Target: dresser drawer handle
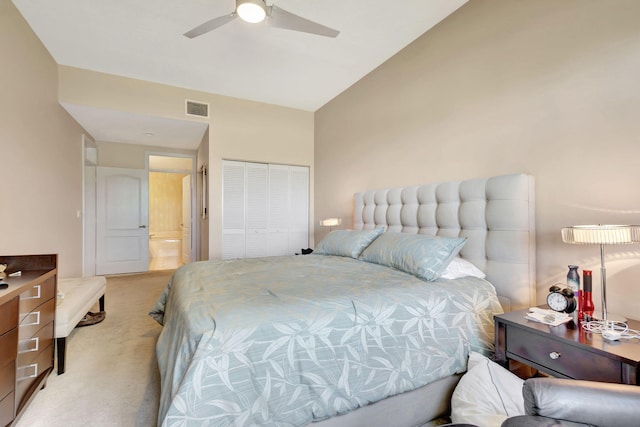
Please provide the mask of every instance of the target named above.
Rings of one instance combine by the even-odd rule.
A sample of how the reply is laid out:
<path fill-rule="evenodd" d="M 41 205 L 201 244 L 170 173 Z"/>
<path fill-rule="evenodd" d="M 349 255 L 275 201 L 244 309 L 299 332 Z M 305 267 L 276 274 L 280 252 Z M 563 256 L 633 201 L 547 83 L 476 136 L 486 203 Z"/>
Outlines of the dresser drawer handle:
<path fill-rule="evenodd" d="M 20 372 L 22 375 L 18 377 L 17 381 L 21 381 L 26 379 L 35 378 L 38 376 L 38 365 L 39 364 L 35 363 L 20 368 L 21 372 Z M 32 373 L 28 373 L 30 369 L 31 371 L 32 369 Z"/>
<path fill-rule="evenodd" d="M 557 352 L 554 351 L 554 352 L 549 353 L 549 357 L 554 360 L 559 359 L 561 356 L 561 354 Z"/>
<path fill-rule="evenodd" d="M 40 324 L 40 311 L 35 311 L 37 312 L 32 312 L 28 314 L 24 317 L 23 323 L 20 325 L 24 327 L 38 325 Z M 27 320 L 30 316 L 35 319 L 28 319 L 32 321 L 29 324 Z"/>
<path fill-rule="evenodd" d="M 39 337 L 35 337 L 30 339 L 22 341 L 20 343 L 21 350 L 18 352 L 21 354 L 31 352 L 37 352 L 39 348 Z M 31 343 L 35 343 L 32 346 Z"/>
<path fill-rule="evenodd" d="M 39 299 L 41 296 L 41 285 L 36 285 L 32 287 L 37 291 L 36 294 L 37 295 L 32 295 L 28 297 L 24 297 L 23 299 Z"/>

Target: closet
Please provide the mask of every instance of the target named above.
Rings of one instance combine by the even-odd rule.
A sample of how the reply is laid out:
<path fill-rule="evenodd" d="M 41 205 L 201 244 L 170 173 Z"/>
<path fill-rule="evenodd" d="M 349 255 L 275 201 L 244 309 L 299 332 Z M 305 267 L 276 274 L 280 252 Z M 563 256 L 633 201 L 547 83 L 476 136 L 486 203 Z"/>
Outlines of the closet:
<path fill-rule="evenodd" d="M 222 259 L 261 257 L 266 256 L 291 255 L 308 246 L 309 222 L 309 167 L 223 160 L 222 168 L 223 182 L 223 208 Z"/>

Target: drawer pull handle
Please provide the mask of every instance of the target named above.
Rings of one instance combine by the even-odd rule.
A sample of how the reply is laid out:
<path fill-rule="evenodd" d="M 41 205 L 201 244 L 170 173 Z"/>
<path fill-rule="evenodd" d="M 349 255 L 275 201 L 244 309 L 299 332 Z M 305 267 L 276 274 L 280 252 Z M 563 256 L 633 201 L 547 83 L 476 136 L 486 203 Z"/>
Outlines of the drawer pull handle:
<path fill-rule="evenodd" d="M 32 295 L 28 297 L 24 297 L 23 299 L 39 299 L 41 295 L 41 285 L 36 285 L 32 288 L 36 290 L 36 295 Z"/>
<path fill-rule="evenodd" d="M 40 323 L 40 311 L 35 311 L 37 312 L 32 312 L 26 315 L 21 326 L 25 327 L 28 326 L 32 326 L 39 325 Z M 30 323 L 27 319 L 30 317 L 34 317 L 34 319 L 28 319 L 32 321 Z"/>
<path fill-rule="evenodd" d="M 21 367 L 21 373 L 22 375 L 16 381 L 20 381 L 32 378 L 36 378 L 38 375 L 38 365 L 39 364 L 36 363 L 28 365 Z M 29 373 L 29 371 L 30 370 L 33 372 Z"/>
<path fill-rule="evenodd" d="M 549 353 L 549 357 L 554 360 L 559 359 L 561 356 L 561 354 L 557 352 L 554 351 L 554 352 Z"/>
<path fill-rule="evenodd" d="M 30 339 L 22 341 L 20 343 L 21 350 L 19 352 L 20 354 L 24 353 L 33 352 L 37 352 L 39 348 L 39 337 L 35 337 Z M 30 343 L 35 343 L 31 346 Z"/>

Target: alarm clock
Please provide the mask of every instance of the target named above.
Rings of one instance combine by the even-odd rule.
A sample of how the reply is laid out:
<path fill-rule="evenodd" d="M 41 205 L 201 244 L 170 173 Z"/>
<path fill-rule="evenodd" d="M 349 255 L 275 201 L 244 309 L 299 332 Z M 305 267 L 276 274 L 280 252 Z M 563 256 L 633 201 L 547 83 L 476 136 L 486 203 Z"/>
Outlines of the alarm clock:
<path fill-rule="evenodd" d="M 573 290 L 567 288 L 561 289 L 558 285 L 554 285 L 549 288 L 549 293 L 546 300 L 549 307 L 553 310 L 558 312 L 571 313 L 575 311 L 577 307 L 577 302 L 575 298 Z"/>

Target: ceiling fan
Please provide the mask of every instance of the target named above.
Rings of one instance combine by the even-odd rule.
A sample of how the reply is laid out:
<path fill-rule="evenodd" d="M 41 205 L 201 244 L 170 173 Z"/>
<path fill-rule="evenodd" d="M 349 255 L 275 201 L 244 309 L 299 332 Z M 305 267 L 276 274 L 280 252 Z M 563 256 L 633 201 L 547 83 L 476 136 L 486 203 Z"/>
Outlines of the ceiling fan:
<path fill-rule="evenodd" d="M 247 22 L 254 23 L 264 22 L 273 27 L 308 33 L 322 36 L 335 38 L 340 32 L 333 29 L 301 17 L 278 7 L 274 5 L 268 6 L 265 0 L 236 0 L 236 9 L 230 14 L 217 17 L 205 22 L 185 33 L 184 36 L 192 38 L 202 35 L 224 25 L 238 17 Z"/>

